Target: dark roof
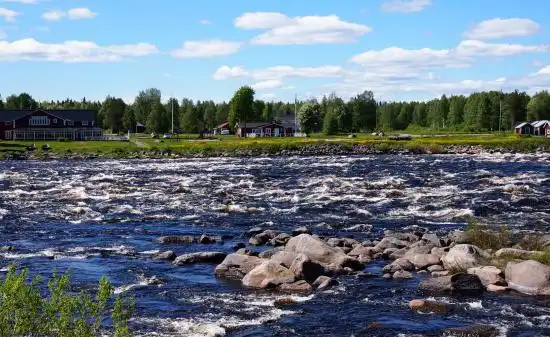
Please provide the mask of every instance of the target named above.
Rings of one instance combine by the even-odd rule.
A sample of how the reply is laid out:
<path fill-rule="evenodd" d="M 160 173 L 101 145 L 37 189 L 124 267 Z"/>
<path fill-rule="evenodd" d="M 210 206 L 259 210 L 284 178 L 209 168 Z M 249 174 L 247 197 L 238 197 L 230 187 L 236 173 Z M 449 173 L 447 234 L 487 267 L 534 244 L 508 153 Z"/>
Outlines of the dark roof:
<path fill-rule="evenodd" d="M 94 121 L 96 116 L 97 110 L 77 109 L 38 109 L 34 110 L 0 110 L 0 121 L 10 121 L 19 119 L 37 111 L 43 111 L 56 117 L 64 120 L 81 121 Z"/>

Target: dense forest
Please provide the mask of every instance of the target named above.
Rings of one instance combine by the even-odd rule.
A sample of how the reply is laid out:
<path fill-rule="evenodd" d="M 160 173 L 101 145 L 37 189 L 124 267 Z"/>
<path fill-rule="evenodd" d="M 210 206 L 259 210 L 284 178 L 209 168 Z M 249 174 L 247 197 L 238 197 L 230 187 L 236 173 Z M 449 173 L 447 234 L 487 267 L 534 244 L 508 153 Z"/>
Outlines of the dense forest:
<path fill-rule="evenodd" d="M 425 102 L 391 102 L 377 101 L 371 91 L 366 91 L 346 101 L 334 94 L 324 97 L 319 101 L 314 99 L 289 103 L 285 102 L 269 102 L 253 98 L 255 94 L 252 88 L 246 86 L 238 89 L 229 102 L 195 101 L 185 98 L 178 100 L 172 97 L 163 103 L 160 90 L 152 88 L 140 91 L 131 105 L 119 98 L 109 96 L 102 102 L 83 99 L 79 101 L 72 100 L 39 102 L 27 93 L 7 96 L 3 101 L 0 97 L 0 115 L 2 109 L 94 109 L 98 111 L 97 120 L 104 128 L 117 132 L 124 132 L 135 129 L 137 123 L 144 125 L 147 131 L 161 133 L 170 131 L 173 111 L 175 129 L 187 133 L 195 133 L 201 130 L 208 130 L 226 121 L 232 125 L 239 121 L 258 122 L 294 117 L 295 107 L 298 112 L 297 118 L 304 132 L 322 132 L 329 134 L 378 130 L 406 130 L 425 129 L 455 131 L 508 131 L 518 122 L 530 120 L 550 119 L 550 95 L 548 91 L 542 91 L 530 97 L 527 93 L 516 91 L 505 93 L 497 91 L 479 92 L 466 96 L 461 95 L 445 96 Z"/>

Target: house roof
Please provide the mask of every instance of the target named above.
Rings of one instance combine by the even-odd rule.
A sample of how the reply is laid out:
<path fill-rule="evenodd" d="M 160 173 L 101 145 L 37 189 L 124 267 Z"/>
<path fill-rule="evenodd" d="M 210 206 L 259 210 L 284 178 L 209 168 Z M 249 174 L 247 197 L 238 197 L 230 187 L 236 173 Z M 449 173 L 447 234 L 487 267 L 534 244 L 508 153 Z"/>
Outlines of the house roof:
<path fill-rule="evenodd" d="M 545 125 L 546 124 L 550 124 L 550 121 L 546 120 L 541 120 L 537 121 L 534 121 L 530 123 L 535 127 L 540 127 Z"/>
<path fill-rule="evenodd" d="M 517 128 L 521 128 L 525 126 L 532 126 L 531 124 L 527 122 L 524 122 L 520 124 L 515 127 L 517 130 Z"/>
<path fill-rule="evenodd" d="M 227 127 L 229 124 L 229 122 L 225 122 L 215 127 L 217 129 L 219 129 Z"/>
<path fill-rule="evenodd" d="M 43 111 L 47 113 L 60 119 L 66 120 L 79 121 L 94 121 L 96 114 L 97 110 L 75 109 L 37 109 L 35 110 L 0 110 L 0 121 L 10 121 L 19 119 L 37 111 Z"/>

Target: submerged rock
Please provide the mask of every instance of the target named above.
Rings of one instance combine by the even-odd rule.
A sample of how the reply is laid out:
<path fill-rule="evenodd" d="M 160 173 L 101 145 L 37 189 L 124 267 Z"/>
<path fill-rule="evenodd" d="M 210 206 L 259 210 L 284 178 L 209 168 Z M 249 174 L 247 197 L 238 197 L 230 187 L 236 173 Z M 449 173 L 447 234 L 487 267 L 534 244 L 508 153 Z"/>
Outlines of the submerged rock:
<path fill-rule="evenodd" d="M 293 283 L 285 283 L 280 286 L 279 289 L 283 291 L 292 292 L 311 292 L 313 289 L 311 285 L 305 281 L 301 280 Z"/>
<path fill-rule="evenodd" d="M 417 299 L 409 301 L 409 308 L 415 311 L 422 313 L 446 313 L 451 310 L 449 305 L 440 303 L 433 301 Z"/>
<path fill-rule="evenodd" d="M 177 257 L 173 262 L 173 264 L 178 265 L 182 265 L 200 263 L 220 263 L 226 258 L 227 254 L 222 252 L 199 252 L 197 253 L 191 253 L 182 255 Z"/>
<path fill-rule="evenodd" d="M 477 275 L 463 274 L 454 274 L 456 275 L 429 278 L 422 281 L 419 286 L 419 290 L 428 293 L 447 293 L 470 294 L 483 292 L 485 288 Z"/>

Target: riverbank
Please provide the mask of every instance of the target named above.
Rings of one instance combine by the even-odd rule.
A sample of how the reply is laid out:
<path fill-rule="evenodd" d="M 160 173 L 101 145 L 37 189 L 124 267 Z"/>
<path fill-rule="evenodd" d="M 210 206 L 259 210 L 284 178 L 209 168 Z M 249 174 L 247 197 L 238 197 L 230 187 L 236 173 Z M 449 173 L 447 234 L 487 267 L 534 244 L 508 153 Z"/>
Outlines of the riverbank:
<path fill-rule="evenodd" d="M 0 159 L 91 159 L 96 158 L 129 159 L 224 157 L 284 156 L 337 155 L 413 154 L 473 154 L 486 152 L 519 153 L 550 152 L 550 139 L 535 137 L 520 138 L 513 135 L 500 136 L 496 135 L 475 136 L 465 135 L 444 136 L 430 136 L 416 137 L 410 140 L 397 141 L 379 137 L 339 138 L 272 138 L 256 139 L 218 138 L 203 140 L 190 139 L 180 140 L 143 140 L 128 142 L 91 141 L 87 142 L 35 142 L 36 150 L 30 151 L 26 150 L 33 142 L 0 142 Z M 47 144 L 52 148 L 46 150 L 41 147 Z"/>

